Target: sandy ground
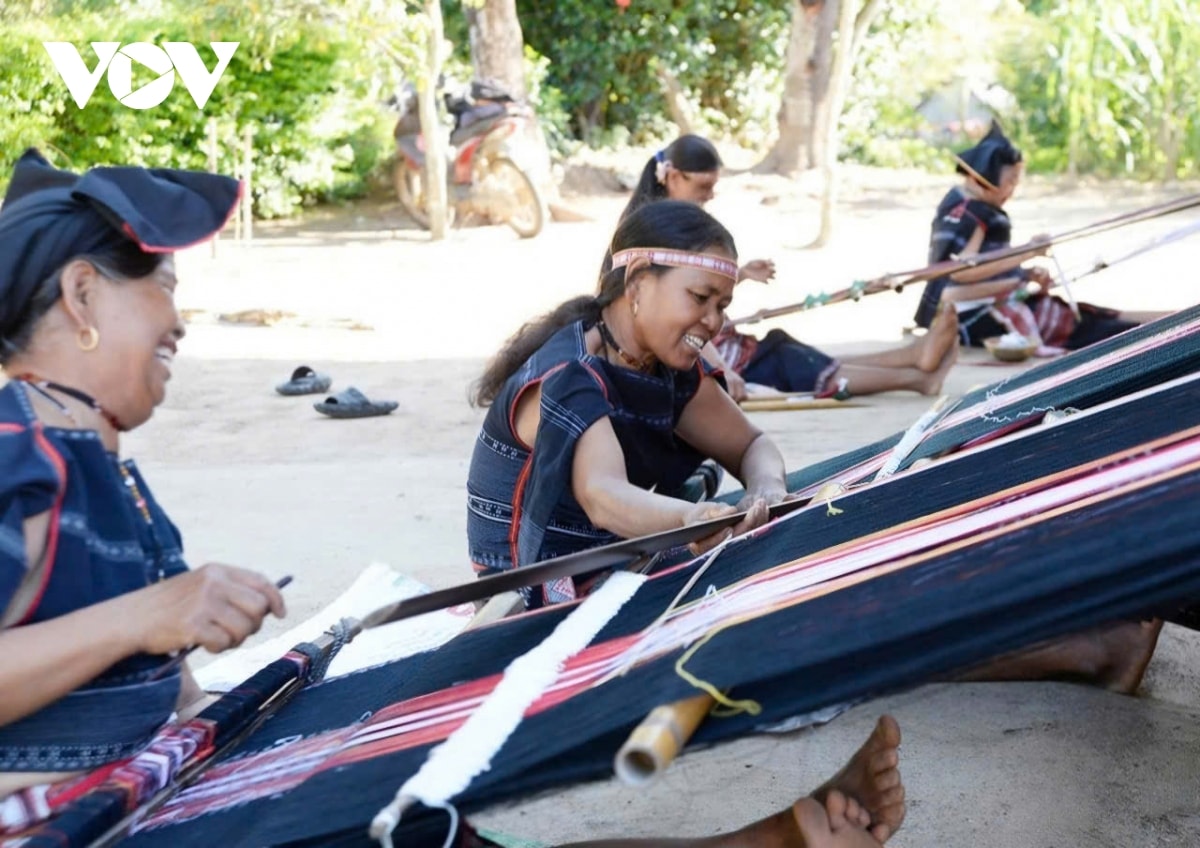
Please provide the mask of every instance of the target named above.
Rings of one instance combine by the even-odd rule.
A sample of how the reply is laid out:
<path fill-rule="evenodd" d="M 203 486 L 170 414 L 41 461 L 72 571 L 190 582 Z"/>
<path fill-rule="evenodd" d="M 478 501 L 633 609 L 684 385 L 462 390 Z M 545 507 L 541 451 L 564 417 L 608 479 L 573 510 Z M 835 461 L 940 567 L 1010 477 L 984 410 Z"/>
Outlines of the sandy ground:
<path fill-rule="evenodd" d="M 488 355 L 525 319 L 575 293 L 588 291 L 624 197 L 614 192 L 567 198 L 593 220 L 552 226 L 528 243 L 497 227 L 457 231 L 446 242 L 431 245 L 394 204 L 368 205 L 295 223 L 259 227 L 252 245 L 224 241 L 180 256 L 180 302 L 192 317 L 167 401 L 150 424 L 126 438 L 125 452 L 137 458 L 159 497 L 184 532 L 191 562 L 224 561 L 296 576 L 287 593 L 294 621 L 308 616 L 346 587 L 366 563 L 378 559 L 438 587 L 471 578 L 465 555 L 465 476 L 481 413 L 466 403 L 468 388 Z M 931 686 L 860 707 L 822 729 L 744 741 L 688 756 L 652 790 L 634 792 L 611 783 L 578 788 L 488 815 L 491 824 L 532 837 L 567 840 L 607 834 L 706 834 L 776 809 L 819 782 L 855 747 L 881 709 L 893 711 L 903 724 L 911 813 L 897 844 L 916 846 L 1180 846 L 1200 843 L 1200 638 L 1169 628 L 1142 695 L 1135 699 L 1059 683 Z M 836 240 L 820 252 L 799 249 L 814 233 L 815 196 L 808 183 L 744 175 L 725 179 L 711 208 L 737 235 L 743 258 L 773 257 L 780 276 L 769 288 L 746 283 L 731 312 L 736 316 L 923 263 L 929 216 L 945 188 L 945 179 L 895 172 L 849 172 Z M 817 412 L 759 413 L 754 419 L 778 441 L 793 468 L 905 428 L 929 405 L 929 398 L 895 394 L 870 399 L 867 407 Z M 1163 249 L 1077 284 L 1080 298 L 1132 308 L 1177 308 L 1194 303 L 1196 241 Z M 1186 192 L 1120 185 L 1074 187 L 1034 182 L 1012 206 L 1017 238 L 1064 229 Z M 839 353 L 898 344 L 920 293 L 913 290 L 819 310 L 775 324 Z M 350 386 L 402 404 L 392 416 L 348 422 L 329 421 L 311 410 L 312 398 L 284 399 L 271 390 L 300 362 L 334 375 L 335 390 Z M 1138 242 L 1198 217 L 1179 217 L 1060 249 L 1068 270 L 1118 255 Z M 1008 373 L 970 354 L 951 373 L 946 390 L 956 394 Z M 242 310 L 277 310 L 294 316 L 271 328 L 228 326 L 216 316 Z"/>

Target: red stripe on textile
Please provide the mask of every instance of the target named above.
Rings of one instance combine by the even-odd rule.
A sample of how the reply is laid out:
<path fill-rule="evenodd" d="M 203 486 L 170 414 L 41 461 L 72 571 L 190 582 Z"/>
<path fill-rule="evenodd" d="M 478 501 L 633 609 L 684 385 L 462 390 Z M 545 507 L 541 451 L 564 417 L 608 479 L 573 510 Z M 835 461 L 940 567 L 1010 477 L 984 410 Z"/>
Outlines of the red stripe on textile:
<path fill-rule="evenodd" d="M 16 623 L 20 625 L 28 623 L 40 604 L 54 569 L 59 533 L 59 525 L 67 482 L 66 465 L 65 461 L 46 437 L 41 424 L 34 424 L 34 439 L 38 446 L 46 455 L 54 469 L 58 478 L 58 486 L 50 517 L 45 551 L 43 556 L 44 572 L 35 596 L 24 616 Z"/>
<path fill-rule="evenodd" d="M 0 423 L 0 433 L 17 433 L 24 432 L 26 428 L 24 425 L 13 423 L 3 422 L 5 423 Z"/>

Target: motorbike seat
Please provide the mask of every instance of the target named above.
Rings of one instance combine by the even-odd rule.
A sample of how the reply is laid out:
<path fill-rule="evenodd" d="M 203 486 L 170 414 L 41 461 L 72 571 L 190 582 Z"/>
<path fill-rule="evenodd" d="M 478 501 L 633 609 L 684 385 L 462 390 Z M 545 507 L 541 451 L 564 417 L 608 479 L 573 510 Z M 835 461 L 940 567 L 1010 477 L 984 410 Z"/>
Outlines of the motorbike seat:
<path fill-rule="evenodd" d="M 397 145 L 403 153 L 415 162 L 419 167 L 423 167 L 425 162 L 425 156 L 424 152 L 420 147 L 420 134 L 411 134 L 396 138 Z"/>

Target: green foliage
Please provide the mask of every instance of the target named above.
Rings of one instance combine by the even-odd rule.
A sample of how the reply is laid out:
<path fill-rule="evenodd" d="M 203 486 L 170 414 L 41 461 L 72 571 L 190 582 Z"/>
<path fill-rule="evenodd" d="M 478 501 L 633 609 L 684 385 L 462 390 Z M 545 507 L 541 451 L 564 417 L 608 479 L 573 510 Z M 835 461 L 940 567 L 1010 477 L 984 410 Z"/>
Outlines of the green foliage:
<path fill-rule="evenodd" d="M 271 217 L 294 213 L 302 204 L 363 193 L 368 175 L 391 153 L 390 118 L 383 106 L 393 64 L 348 38 L 345 28 L 320 19 L 279 21 L 251 4 L 221 4 L 203 7 L 172 3 L 136 4 L 92 2 L 84 10 L 76 3 L 70 15 L 21 19 L 0 31 L 0 51 L 7 59 L 0 71 L 0 113 L 8 116 L 0 126 L 0 180 L 6 179 L 13 160 L 26 146 L 41 146 L 57 164 L 78 168 L 115 163 L 170 167 L 206 168 L 208 164 L 207 124 L 215 120 L 219 139 L 218 170 L 234 174 L 241 164 L 241 139 L 248 128 L 253 134 L 253 199 L 257 215 Z M 132 110 L 114 100 L 103 77 L 84 110 L 76 106 L 40 42 L 50 40 L 76 43 L 89 67 L 95 63 L 88 41 L 193 41 L 209 68 L 216 61 L 207 41 L 240 41 L 240 45 L 204 110 L 198 110 L 180 82 L 162 105 L 146 110 Z M 134 87 L 150 80 L 135 76 Z"/>
<path fill-rule="evenodd" d="M 608 0 L 560 0 L 551 4 L 530 0 L 518 0 L 517 5 L 527 45 L 550 60 L 546 83 L 561 92 L 561 106 L 571 117 L 572 130 L 587 141 L 599 130 L 624 126 L 635 137 L 662 131 L 664 104 L 658 73 L 660 67 L 675 75 L 703 112 L 721 116 L 722 126 L 735 133 L 762 115 L 762 74 L 767 71 L 776 85 L 783 60 L 790 17 L 790 4 L 757 0 L 636 0 L 624 11 Z"/>
<path fill-rule="evenodd" d="M 1200 98 L 1200 9 L 1193 0 L 1038 0 L 1028 5 L 1036 17 L 1022 39 L 1010 45 L 1004 80 L 1016 93 L 1021 106 L 1017 134 L 1031 152 L 1030 168 L 1044 170 L 1065 170 L 1076 173 L 1121 174 L 1169 179 L 1200 174 L 1200 115 L 1195 107 Z"/>

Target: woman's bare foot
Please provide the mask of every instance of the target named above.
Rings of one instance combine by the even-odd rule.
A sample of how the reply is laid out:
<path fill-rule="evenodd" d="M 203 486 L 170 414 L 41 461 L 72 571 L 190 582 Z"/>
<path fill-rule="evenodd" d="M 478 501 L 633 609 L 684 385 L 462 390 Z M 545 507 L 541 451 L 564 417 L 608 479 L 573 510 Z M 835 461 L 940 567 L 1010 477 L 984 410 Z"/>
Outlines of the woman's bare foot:
<path fill-rule="evenodd" d="M 936 369 L 926 374 L 921 383 L 920 392 L 925 395 L 935 395 L 940 393 L 948 372 L 957 360 L 959 349 L 956 340 L 943 354 L 942 359 Z"/>
<path fill-rule="evenodd" d="M 1163 624 L 1162 620 L 1156 619 L 1150 621 L 1124 623 L 1103 632 L 1098 638 L 1103 641 L 1109 657 L 1107 665 L 1098 674 L 1099 682 L 1111 691 L 1132 695 L 1137 691 L 1154 652 Z"/>
<path fill-rule="evenodd" d="M 827 805 L 829 796 L 836 791 L 852 799 L 864 809 L 869 817 L 869 832 L 878 842 L 885 842 L 899 829 L 906 815 L 905 792 L 899 769 L 900 727 L 893 717 L 884 714 L 878 721 L 872 733 L 861 747 L 850 759 L 842 770 L 811 795 L 815 799 Z"/>
<path fill-rule="evenodd" d="M 947 303 L 942 305 L 930 326 L 928 331 L 919 343 L 920 347 L 915 365 L 922 371 L 931 372 L 937 371 L 942 364 L 947 351 L 959 347 L 957 313 L 953 304 Z"/>
<path fill-rule="evenodd" d="M 1096 628 L 999 657 L 960 675 L 958 679 L 967 681 L 1070 680 L 1090 683 L 1124 694 L 1135 694 L 1153 654 L 1162 625 L 1162 620 L 1143 622 L 1125 622 Z"/>

